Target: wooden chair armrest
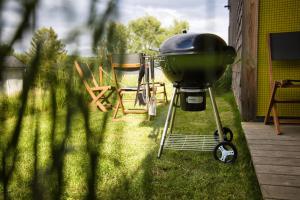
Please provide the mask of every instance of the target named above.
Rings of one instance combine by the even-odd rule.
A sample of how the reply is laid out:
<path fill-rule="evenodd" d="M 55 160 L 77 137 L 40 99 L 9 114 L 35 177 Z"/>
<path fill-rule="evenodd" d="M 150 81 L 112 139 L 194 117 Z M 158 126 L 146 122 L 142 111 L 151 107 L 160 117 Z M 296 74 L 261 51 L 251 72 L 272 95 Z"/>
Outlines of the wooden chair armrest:
<path fill-rule="evenodd" d="M 91 90 L 94 91 L 98 91 L 108 89 L 109 90 L 115 88 L 111 86 L 98 86 L 96 87 L 92 87 Z"/>
<path fill-rule="evenodd" d="M 300 86 L 300 80 L 291 80 L 288 79 L 284 80 L 275 80 L 274 83 L 277 87 L 291 87 L 296 86 L 296 87 Z"/>

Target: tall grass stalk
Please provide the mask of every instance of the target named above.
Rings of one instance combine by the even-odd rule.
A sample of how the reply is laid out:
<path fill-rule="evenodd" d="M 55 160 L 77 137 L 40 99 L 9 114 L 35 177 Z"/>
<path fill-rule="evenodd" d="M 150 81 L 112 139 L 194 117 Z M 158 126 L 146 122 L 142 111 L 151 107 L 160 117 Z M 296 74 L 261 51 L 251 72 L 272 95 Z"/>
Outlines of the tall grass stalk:
<path fill-rule="evenodd" d="M 67 147 L 71 136 L 72 131 L 74 113 L 81 112 L 85 123 L 86 141 L 90 166 L 88 182 L 88 190 L 87 199 L 96 199 L 95 178 L 99 157 L 96 150 L 102 138 L 93 133 L 89 127 L 89 116 L 88 107 L 82 104 L 85 100 L 73 77 L 73 58 L 67 59 L 62 69 L 57 69 L 55 65 L 52 70 L 45 71 L 41 63 L 41 53 L 43 44 L 38 42 L 35 53 L 30 62 L 24 80 L 22 93 L 16 97 L 0 97 L 0 104 L 1 131 L 0 138 L 1 149 L 0 186 L 1 195 L 4 200 L 13 198 L 14 194 L 10 192 L 15 183 L 15 177 L 20 173 L 19 164 L 22 154 L 19 150 L 23 144 L 20 141 L 25 131 L 30 135 L 33 130 L 32 154 L 35 156 L 31 166 L 27 166 L 32 168 L 32 175 L 29 179 L 31 186 L 31 195 L 27 198 L 40 199 L 47 196 L 54 199 L 61 199 L 65 192 L 65 185 L 66 181 L 64 172 Z M 4 57 L 8 55 L 13 45 L 30 29 L 34 29 L 36 13 L 39 5 L 39 0 L 31 1 L 17 1 L 16 3 L 21 8 L 20 18 L 21 20 L 10 40 L 7 47 L 0 49 L 0 75 L 2 74 Z M 107 6 L 103 14 L 96 10 L 98 2 L 95 0 L 90 0 L 92 6 L 89 19 L 86 24 L 91 28 L 94 38 L 93 44 L 96 46 L 105 33 L 106 23 L 115 12 L 117 5 L 117 1 L 113 0 L 108 1 Z M 51 161 L 48 168 L 41 172 L 39 171 L 40 149 L 39 142 L 44 136 L 41 131 L 43 129 L 39 119 L 47 113 L 51 125 L 50 132 Z M 62 135 L 57 133 L 61 128 L 56 124 L 60 123 L 57 119 L 59 113 L 65 115 L 64 130 Z M 32 118 L 32 130 L 23 130 L 25 124 L 24 119 L 28 117 Z M 47 188 L 47 184 L 42 182 L 47 176 L 51 182 L 52 188 Z M 8 3 L 8 0 L 0 0 L 0 11 L 4 10 L 4 4 Z M 6 124 L 12 125 L 11 120 L 13 120 L 13 129 L 8 133 Z M 102 120 L 102 128 L 104 131 L 106 124 L 106 120 Z M 54 192 L 49 194 L 48 189 Z M 3 32 L 2 27 L 0 27 L 0 32 Z"/>

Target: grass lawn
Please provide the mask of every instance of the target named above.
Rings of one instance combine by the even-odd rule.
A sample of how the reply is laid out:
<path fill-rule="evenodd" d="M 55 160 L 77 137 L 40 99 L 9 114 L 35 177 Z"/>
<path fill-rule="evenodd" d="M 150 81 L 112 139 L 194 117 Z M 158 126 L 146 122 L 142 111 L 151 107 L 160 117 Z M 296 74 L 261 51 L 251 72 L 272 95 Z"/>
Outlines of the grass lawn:
<path fill-rule="evenodd" d="M 152 121 L 146 121 L 145 115 L 129 115 L 122 117 L 123 121 L 112 122 L 112 112 L 102 113 L 97 110 L 91 110 L 89 114 L 89 126 L 84 123 L 83 116 L 75 107 L 70 117 L 71 129 L 67 129 L 68 118 L 64 112 L 57 112 L 55 133 L 51 132 L 52 121 L 48 112 L 44 112 L 37 115 L 25 115 L 19 142 L 17 148 L 16 166 L 8 185 L 8 192 L 10 199 L 56 199 L 58 195 L 65 199 L 89 199 L 95 197 L 99 199 L 239 199 L 262 199 L 258 184 L 251 161 L 244 135 L 241 128 L 239 116 L 231 93 L 224 93 L 217 96 L 217 102 L 220 112 L 223 125 L 231 128 L 234 134 L 233 142 L 236 146 L 238 151 L 238 160 L 233 164 L 224 164 L 214 160 L 212 152 L 195 152 L 164 150 L 161 159 L 156 158 L 160 140 L 168 107 L 167 105 L 160 105 L 157 110 L 158 116 Z M 216 128 L 209 98 L 207 101 L 207 110 L 203 112 L 184 112 L 178 109 L 174 130 L 175 133 L 197 134 L 213 134 Z M 0 126 L 2 148 L 6 145 L 16 119 L 12 117 Z M 3 195 L 3 182 L 1 182 L 0 191 Z"/>

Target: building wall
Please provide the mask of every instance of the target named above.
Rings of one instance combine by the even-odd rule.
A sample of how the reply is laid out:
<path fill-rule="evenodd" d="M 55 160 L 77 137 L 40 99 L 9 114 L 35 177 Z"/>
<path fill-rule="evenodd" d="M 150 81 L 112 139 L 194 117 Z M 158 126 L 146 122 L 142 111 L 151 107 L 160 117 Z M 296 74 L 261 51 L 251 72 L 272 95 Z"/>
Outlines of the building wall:
<path fill-rule="evenodd" d="M 237 57 L 235 62 L 232 66 L 232 88 L 234 92 L 234 94 L 239 110 L 243 109 L 242 108 L 241 101 L 241 90 L 242 90 L 240 82 L 241 80 L 241 70 L 242 44 L 242 19 L 243 5 L 243 1 L 241 0 L 231 0 L 229 1 L 230 9 L 230 13 L 229 18 L 230 16 L 229 31 L 229 45 L 233 46 L 236 49 L 237 53 Z"/>
<path fill-rule="evenodd" d="M 3 84 L 2 88 L 3 92 L 7 95 L 13 95 L 22 91 L 23 83 L 23 69 L 16 68 L 14 69 L 7 69 L 3 72 L 3 76 L 2 83 Z"/>
<path fill-rule="evenodd" d="M 237 52 L 237 57 L 235 63 L 232 67 L 232 87 L 238 107 L 240 111 L 242 119 L 245 121 L 250 121 L 256 119 L 256 91 L 257 87 L 256 83 L 257 77 L 257 48 L 258 6 L 258 0 L 249 0 L 245 1 L 239 0 L 229 0 L 230 10 L 230 16 L 229 39 L 229 44 L 235 48 Z"/>
<path fill-rule="evenodd" d="M 300 31 L 300 0 L 259 0 L 259 16 L 258 39 L 258 47 L 257 80 L 257 107 L 256 116 L 264 116 L 266 112 L 270 96 L 270 89 L 268 57 L 267 44 L 267 36 L 269 32 L 285 32 Z M 289 62 L 277 61 L 273 63 L 273 70 L 274 80 L 289 79 L 300 79 L 300 62 Z M 278 106 L 278 111 L 281 116 L 291 116 L 300 117 L 300 105 L 284 104 Z M 278 98 L 300 98 L 300 90 L 292 89 L 279 89 Z"/>

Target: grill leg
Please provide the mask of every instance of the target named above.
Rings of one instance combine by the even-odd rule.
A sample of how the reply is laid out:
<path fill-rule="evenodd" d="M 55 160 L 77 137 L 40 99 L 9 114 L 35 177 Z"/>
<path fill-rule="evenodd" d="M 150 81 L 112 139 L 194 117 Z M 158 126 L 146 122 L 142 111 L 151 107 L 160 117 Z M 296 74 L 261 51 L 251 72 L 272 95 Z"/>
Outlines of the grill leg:
<path fill-rule="evenodd" d="M 212 88 L 210 87 L 208 87 L 208 89 L 212 105 L 215 119 L 218 131 L 219 136 L 219 140 L 221 140 L 218 142 L 222 142 L 224 141 L 223 130 L 222 124 L 220 118 L 220 117 L 217 106 L 214 95 L 212 91 Z"/>
<path fill-rule="evenodd" d="M 170 134 L 172 134 L 172 132 L 174 125 L 175 118 L 176 112 L 177 107 L 179 98 L 179 95 L 176 91 L 174 106 L 173 110 L 174 110 L 172 113 L 170 124 Z"/>
<path fill-rule="evenodd" d="M 168 129 L 171 118 L 174 109 L 173 109 L 175 97 L 177 96 L 177 90 L 179 89 L 175 88 L 174 87 L 173 93 L 169 107 L 166 120 L 164 127 L 164 128 L 160 144 L 160 146 L 158 154 L 157 158 L 158 157 L 159 159 L 162 153 L 165 140 Z M 174 116 L 172 117 L 173 119 L 174 117 Z"/>

